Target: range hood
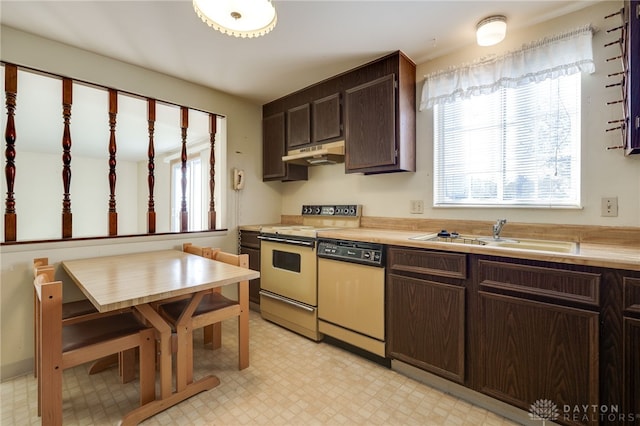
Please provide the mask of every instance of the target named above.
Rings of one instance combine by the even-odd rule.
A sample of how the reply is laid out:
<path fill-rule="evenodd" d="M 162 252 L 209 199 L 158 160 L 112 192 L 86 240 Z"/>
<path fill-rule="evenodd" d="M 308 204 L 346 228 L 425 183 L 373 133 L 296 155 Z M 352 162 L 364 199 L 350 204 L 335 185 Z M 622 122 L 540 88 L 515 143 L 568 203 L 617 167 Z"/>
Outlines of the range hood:
<path fill-rule="evenodd" d="M 288 155 L 282 157 L 282 161 L 284 162 L 307 166 L 321 165 L 341 163 L 344 162 L 345 144 L 344 140 L 302 148 L 288 151 Z"/>

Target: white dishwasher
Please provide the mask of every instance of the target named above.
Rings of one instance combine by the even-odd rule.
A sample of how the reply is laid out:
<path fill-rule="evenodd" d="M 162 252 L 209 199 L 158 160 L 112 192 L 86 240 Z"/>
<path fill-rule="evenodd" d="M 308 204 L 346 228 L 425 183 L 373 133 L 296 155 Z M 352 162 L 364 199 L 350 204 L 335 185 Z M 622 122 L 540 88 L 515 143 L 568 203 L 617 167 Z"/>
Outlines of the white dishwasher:
<path fill-rule="evenodd" d="M 379 356 L 385 357 L 385 311 L 384 307 L 385 289 L 384 246 L 380 244 L 331 239 L 319 239 L 317 245 L 318 267 L 318 318 L 319 332 Z"/>

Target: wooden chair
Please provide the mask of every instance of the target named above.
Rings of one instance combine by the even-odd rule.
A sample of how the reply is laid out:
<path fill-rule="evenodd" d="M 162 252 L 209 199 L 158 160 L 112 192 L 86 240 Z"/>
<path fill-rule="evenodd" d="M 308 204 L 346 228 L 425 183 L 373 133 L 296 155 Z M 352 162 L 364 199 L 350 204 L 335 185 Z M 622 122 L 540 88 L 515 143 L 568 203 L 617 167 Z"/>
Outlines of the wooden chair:
<path fill-rule="evenodd" d="M 76 301 L 63 303 L 62 308 L 62 316 L 63 322 L 68 321 L 70 322 L 80 320 L 88 315 L 99 313 L 93 305 L 88 299 Z M 34 377 L 38 377 L 39 342 L 39 329 L 37 325 L 39 322 L 38 317 L 38 311 L 36 308 L 36 300 L 37 298 L 35 293 L 36 289 L 34 287 L 34 320 L 33 324 L 34 342 Z M 46 267 L 52 269 L 48 274 L 53 282 L 53 266 L 48 264 L 48 258 L 34 258 L 33 263 L 34 280 L 37 275 L 38 267 L 44 272 L 42 268 Z"/>
<path fill-rule="evenodd" d="M 98 361 L 91 366 L 89 370 L 89 374 L 94 374 L 112 366 L 117 363 L 119 364 L 119 375 L 122 383 L 127 383 L 131 381 L 135 378 L 135 349 L 118 354 L 113 354 Z M 62 304 L 62 322 L 66 325 L 95 318 L 101 316 L 106 316 L 121 313 L 129 310 L 127 309 L 113 311 L 105 314 L 99 313 L 90 300 L 86 299 L 76 301 L 66 302 Z M 35 287 L 34 289 L 34 328 L 33 332 L 34 336 L 34 377 L 38 377 L 38 363 L 40 347 L 39 344 L 38 313 L 36 306 Z M 50 281 L 54 281 L 54 266 L 48 264 L 48 258 L 34 258 L 33 265 L 34 279 L 39 271 L 44 272 L 47 267 L 47 276 L 50 277 Z"/>
<path fill-rule="evenodd" d="M 248 317 L 249 313 L 248 300 L 248 280 L 238 283 L 239 302 L 227 298 L 217 289 L 203 296 L 193 313 L 184 312 L 189 304 L 189 299 L 182 299 L 159 304 L 158 310 L 163 317 L 171 324 L 174 331 L 192 334 L 193 330 L 213 325 L 213 335 L 214 349 L 220 346 L 220 331 L 221 321 L 232 318 L 237 318 L 239 325 L 238 335 L 239 347 L 239 361 L 238 365 L 240 370 L 249 366 L 248 329 Z M 183 248 L 183 250 L 219 261 L 241 267 L 248 268 L 248 254 L 237 255 L 223 252 L 217 249 L 200 248 L 187 243 Z M 190 343 L 186 356 L 193 357 L 193 338 L 186 338 Z M 193 371 L 187 371 L 187 381 L 190 382 L 193 378 Z"/>
<path fill-rule="evenodd" d="M 63 370 L 102 358 L 108 355 L 139 348 L 140 405 L 150 402 L 155 399 L 155 344 L 154 329 L 146 326 L 131 312 L 119 313 L 71 323 L 65 323 L 62 318 L 63 305 L 62 300 L 62 282 L 53 280 L 53 267 L 45 267 L 36 270 L 36 276 L 34 280 L 35 305 L 37 314 L 38 356 L 38 415 L 42 416 L 42 425 L 62 425 L 62 386 Z"/>

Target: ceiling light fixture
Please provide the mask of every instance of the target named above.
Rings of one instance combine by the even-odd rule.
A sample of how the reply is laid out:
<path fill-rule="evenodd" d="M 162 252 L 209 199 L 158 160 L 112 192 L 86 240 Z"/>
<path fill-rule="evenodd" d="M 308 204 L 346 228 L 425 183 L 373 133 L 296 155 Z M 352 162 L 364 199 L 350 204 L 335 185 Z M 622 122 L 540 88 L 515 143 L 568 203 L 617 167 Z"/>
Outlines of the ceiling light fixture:
<path fill-rule="evenodd" d="M 277 17 L 275 8 L 270 0 L 193 0 L 193 6 L 196 13 L 207 25 L 223 33 L 237 37 L 248 38 L 258 37 L 269 33 L 275 26 L 277 22 Z"/>
<path fill-rule="evenodd" d="M 476 33 L 477 39 L 477 44 L 481 46 L 491 46 L 500 42 L 505 38 L 506 30 L 506 17 L 501 15 L 497 15 L 488 17 L 480 21 L 477 25 Z"/>

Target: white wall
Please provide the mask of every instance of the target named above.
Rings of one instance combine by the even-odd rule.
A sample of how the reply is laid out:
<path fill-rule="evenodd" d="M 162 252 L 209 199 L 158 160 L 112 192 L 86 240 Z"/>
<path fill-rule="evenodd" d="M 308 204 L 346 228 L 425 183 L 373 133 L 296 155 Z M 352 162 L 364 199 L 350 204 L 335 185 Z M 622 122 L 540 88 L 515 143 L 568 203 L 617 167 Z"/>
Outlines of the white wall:
<path fill-rule="evenodd" d="M 433 208 L 432 174 L 433 162 L 432 110 L 417 112 L 417 171 L 413 173 L 400 173 L 385 175 L 345 175 L 343 164 L 310 168 L 308 181 L 283 184 L 283 214 L 299 214 L 300 205 L 322 203 L 358 203 L 364 205 L 364 214 L 368 216 L 491 220 L 504 217 L 516 222 L 600 225 L 615 226 L 640 226 L 640 155 L 626 159 L 620 150 L 606 150 L 608 146 L 620 144 L 619 132 L 605 132 L 608 120 L 620 118 L 620 110 L 606 105 L 606 101 L 619 98 L 619 89 L 605 89 L 605 85 L 613 82 L 606 74 L 619 67 L 619 63 L 606 63 L 606 57 L 615 56 L 617 47 L 603 48 L 604 44 L 615 39 L 615 35 L 607 35 L 605 29 L 615 26 L 613 20 L 604 21 L 603 17 L 620 9 L 621 2 L 607 1 L 561 18 L 518 31 L 508 30 L 506 40 L 491 48 L 481 48 L 475 44 L 451 54 L 417 66 L 417 99 L 420 99 L 424 75 L 436 70 L 471 62 L 492 53 L 499 54 L 519 48 L 523 43 L 528 43 L 591 23 L 599 30 L 594 36 L 593 42 L 596 73 L 583 76 L 582 111 L 582 210 L 573 210 L 516 208 L 512 209 L 490 208 Z M 619 204 L 619 217 L 600 217 L 600 198 L 617 195 Z M 425 200 L 425 214 L 409 214 L 409 200 Z"/>
<path fill-rule="evenodd" d="M 96 240 L 30 244 L 4 245 L 0 247 L 1 280 L 0 287 L 0 377 L 4 379 L 31 371 L 33 351 L 32 318 L 32 273 L 30 267 L 33 257 L 49 257 L 50 262 L 56 264 L 65 259 L 82 258 L 111 254 L 181 247 L 182 242 L 190 241 L 196 244 L 219 247 L 231 251 L 237 250 L 237 225 L 279 221 L 281 208 L 280 183 L 262 183 L 261 106 L 218 91 L 127 64 L 2 26 L 0 30 L 0 60 L 65 76 L 226 116 L 227 150 L 225 154 L 228 170 L 224 172 L 230 177 L 230 167 L 245 168 L 246 188 L 238 193 L 225 184 L 217 203 L 220 214 L 226 215 L 228 232 L 215 232 L 198 234 L 119 238 Z M 61 200 L 58 194 L 51 198 L 58 218 L 48 224 L 57 236 L 60 231 Z M 73 190 L 86 195 L 92 192 L 90 185 L 83 185 L 76 174 L 74 166 Z M 64 297 L 78 297 L 77 291 L 67 284 Z M 53 165 L 51 172 L 60 177 L 60 166 Z M 19 215 L 19 226 L 31 226 L 31 223 L 22 223 Z M 135 166 L 130 169 L 133 175 L 137 174 Z M 17 149 L 20 156 L 18 134 Z M 146 201 L 146 188 L 142 197 Z"/>
<path fill-rule="evenodd" d="M 55 239 L 61 238 L 61 227 L 51 225 L 61 223 L 63 185 L 61 175 L 62 166 L 61 155 L 21 151 L 16 157 L 16 166 L 17 174 L 14 189 L 16 196 L 17 234 L 21 241 Z M 106 159 L 101 160 L 75 156 L 72 161 L 71 204 L 73 219 L 73 237 L 87 237 L 104 236 L 108 234 L 108 210 L 109 188 L 106 169 Z M 118 232 L 123 235 L 144 233 L 137 229 L 138 203 L 138 186 L 126 184 L 139 179 L 136 163 L 118 161 L 118 179 L 120 183 L 117 193 L 118 221 Z M 6 181 L 2 179 L 0 193 L 6 194 Z M 0 232 L 4 232 L 3 227 L 4 223 L 0 223 Z M 105 170 L 104 174 L 96 173 L 97 170 Z M 146 169 L 143 177 L 146 183 Z M 142 213 L 146 212 L 146 206 Z"/>

